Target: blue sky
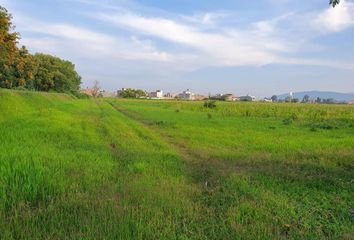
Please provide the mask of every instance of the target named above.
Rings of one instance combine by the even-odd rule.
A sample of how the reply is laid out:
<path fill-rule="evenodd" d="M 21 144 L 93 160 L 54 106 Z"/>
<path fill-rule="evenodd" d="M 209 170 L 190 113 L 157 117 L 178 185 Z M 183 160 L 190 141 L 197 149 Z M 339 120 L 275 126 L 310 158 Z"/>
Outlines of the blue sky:
<path fill-rule="evenodd" d="M 83 79 L 83 87 L 89 86 L 97 79 L 106 90 L 113 90 L 125 87 L 141 88 L 147 90 L 162 89 L 166 91 L 178 92 L 188 88 L 202 94 L 224 92 L 231 92 L 238 95 L 249 94 L 260 96 L 307 90 L 321 90 L 345 92 L 354 92 L 354 1 L 342 1 L 341 5 L 334 9 L 328 6 L 328 0 L 295 1 L 289 0 L 259 0 L 255 1 L 233 0 L 174 0 L 30 0 L 0 0 L 0 4 L 8 9 L 13 15 L 16 28 L 21 34 L 21 43 L 27 46 L 31 52 L 40 52 L 49 53 L 74 62 Z"/>

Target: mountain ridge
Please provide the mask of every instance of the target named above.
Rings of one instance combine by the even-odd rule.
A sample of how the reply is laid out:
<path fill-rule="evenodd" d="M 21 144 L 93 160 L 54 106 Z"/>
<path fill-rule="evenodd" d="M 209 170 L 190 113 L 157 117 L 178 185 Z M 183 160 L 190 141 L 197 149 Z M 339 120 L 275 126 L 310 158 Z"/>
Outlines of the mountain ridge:
<path fill-rule="evenodd" d="M 343 101 L 347 102 L 354 101 L 354 93 L 344 93 L 328 91 L 321 91 L 314 90 L 310 91 L 293 92 L 293 97 L 302 100 L 302 98 L 306 95 L 310 96 L 310 99 L 315 99 L 318 97 L 322 99 L 327 99 L 332 98 L 336 100 L 337 101 Z M 288 95 L 289 97 L 289 93 L 285 93 L 287 94 L 281 94 L 276 96 L 280 99 L 285 99 Z"/>

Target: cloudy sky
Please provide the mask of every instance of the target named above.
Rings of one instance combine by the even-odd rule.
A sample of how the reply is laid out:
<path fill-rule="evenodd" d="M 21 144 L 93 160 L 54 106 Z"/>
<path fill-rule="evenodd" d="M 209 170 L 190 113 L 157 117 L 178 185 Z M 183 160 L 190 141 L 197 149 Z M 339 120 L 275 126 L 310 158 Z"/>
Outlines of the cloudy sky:
<path fill-rule="evenodd" d="M 83 79 L 83 87 L 90 86 L 94 80 L 99 80 L 105 89 L 112 90 L 124 87 L 142 88 L 147 90 L 162 89 L 166 91 L 178 92 L 190 88 L 199 93 L 231 92 L 239 95 L 248 93 L 260 96 L 307 90 L 326 90 L 344 92 L 354 92 L 354 1 L 348 0 L 343 2 L 335 9 L 328 6 L 328 0 L 295 1 L 291 0 L 259 0 L 255 1 L 233 0 L 48 0 L 0 0 L 0 4 L 8 9 L 13 15 L 16 28 L 21 34 L 21 44 L 25 45 L 33 52 L 49 53 L 74 62 Z"/>

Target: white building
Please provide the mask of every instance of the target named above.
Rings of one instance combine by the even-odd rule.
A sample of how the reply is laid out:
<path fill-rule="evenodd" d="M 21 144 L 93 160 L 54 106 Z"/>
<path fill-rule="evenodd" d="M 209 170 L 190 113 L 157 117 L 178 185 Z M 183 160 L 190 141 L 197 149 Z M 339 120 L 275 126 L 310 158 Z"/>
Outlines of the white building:
<path fill-rule="evenodd" d="M 164 97 L 163 92 L 162 90 L 157 90 L 154 92 L 149 93 L 149 98 L 152 99 L 162 99 Z"/>
<path fill-rule="evenodd" d="M 256 97 L 254 96 L 246 95 L 248 96 L 241 96 L 238 98 L 240 102 L 241 101 L 247 101 L 251 102 L 256 101 Z"/>
<path fill-rule="evenodd" d="M 190 91 L 190 89 L 186 89 L 188 90 L 184 91 L 178 95 L 179 99 L 184 100 L 194 100 L 195 94 Z"/>
<path fill-rule="evenodd" d="M 263 99 L 263 102 L 272 102 L 274 101 L 270 98 L 267 98 L 267 97 Z"/>

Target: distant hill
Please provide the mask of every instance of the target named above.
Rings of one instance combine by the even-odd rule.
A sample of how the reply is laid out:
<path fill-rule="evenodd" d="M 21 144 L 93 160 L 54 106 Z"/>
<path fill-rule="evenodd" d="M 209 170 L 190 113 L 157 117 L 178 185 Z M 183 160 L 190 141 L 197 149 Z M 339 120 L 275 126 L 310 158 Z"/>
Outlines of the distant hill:
<path fill-rule="evenodd" d="M 336 92 L 318 91 L 306 91 L 302 92 L 297 92 L 293 93 L 294 98 L 298 98 L 301 102 L 302 98 L 306 95 L 310 95 L 310 99 L 315 99 L 318 97 L 322 99 L 325 99 L 332 98 L 338 101 L 346 101 L 344 102 L 354 101 L 354 93 L 340 93 Z M 280 99 L 285 99 L 288 95 L 289 97 L 289 93 L 286 94 L 278 95 L 279 100 Z"/>

